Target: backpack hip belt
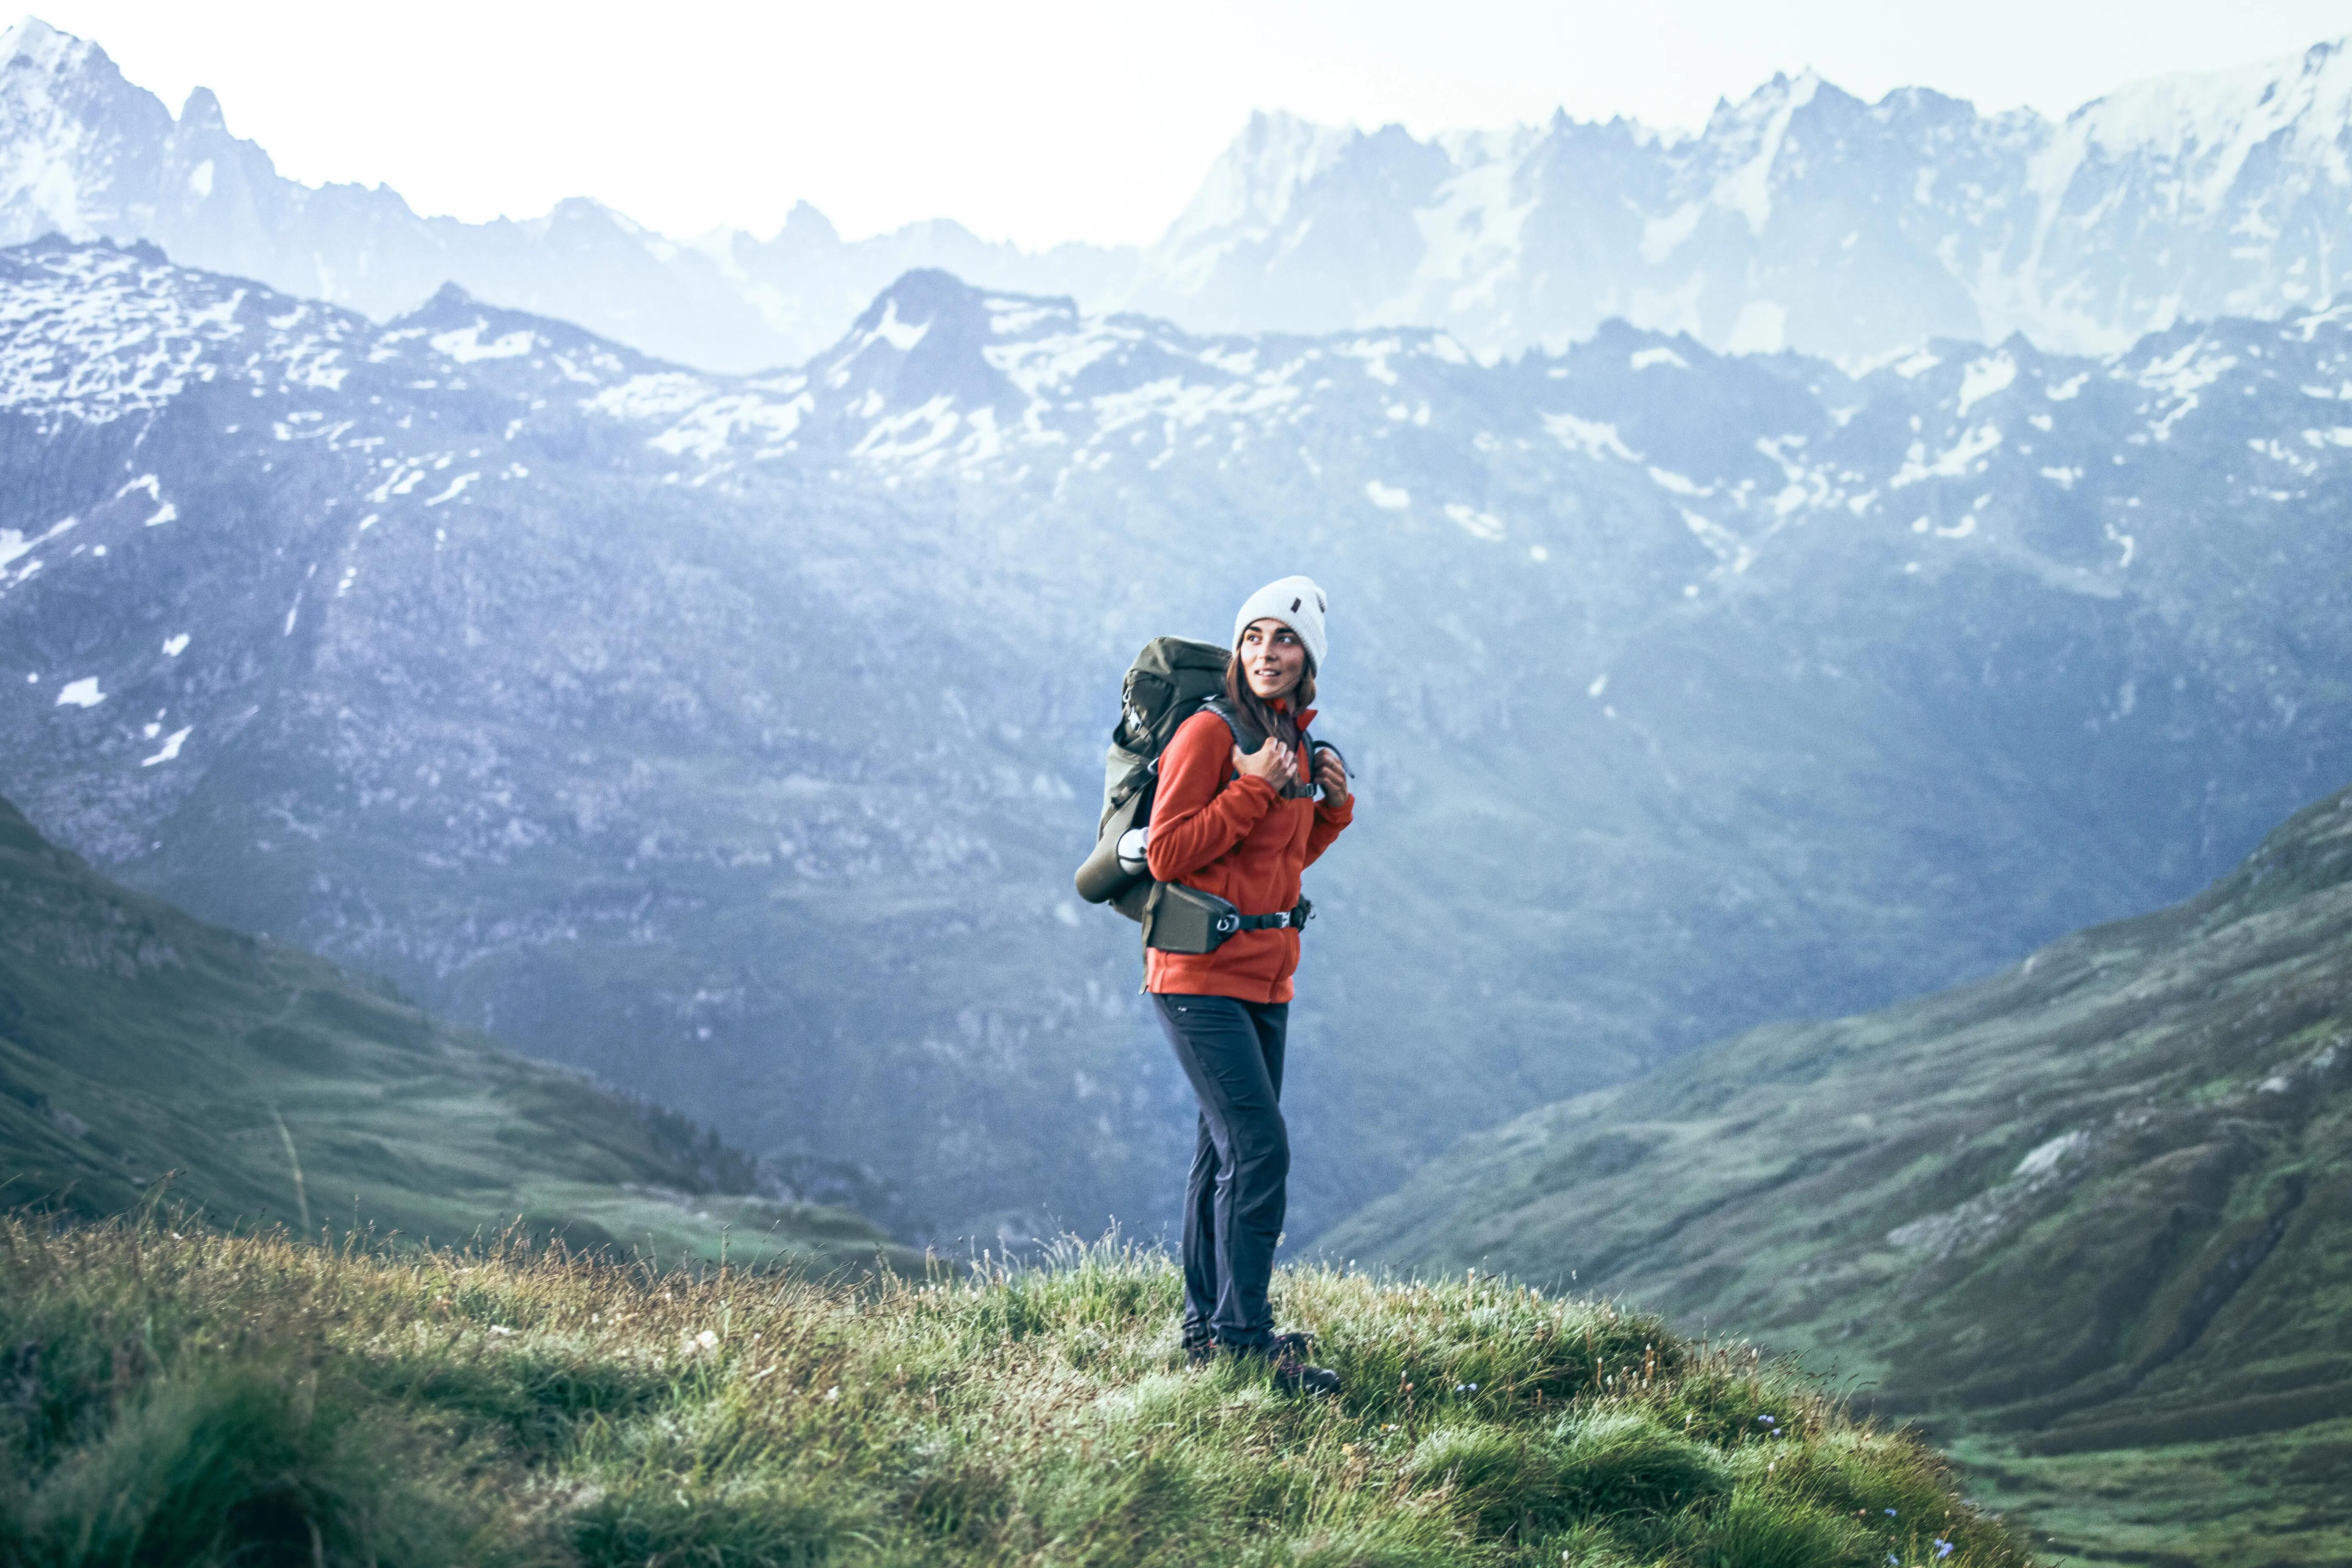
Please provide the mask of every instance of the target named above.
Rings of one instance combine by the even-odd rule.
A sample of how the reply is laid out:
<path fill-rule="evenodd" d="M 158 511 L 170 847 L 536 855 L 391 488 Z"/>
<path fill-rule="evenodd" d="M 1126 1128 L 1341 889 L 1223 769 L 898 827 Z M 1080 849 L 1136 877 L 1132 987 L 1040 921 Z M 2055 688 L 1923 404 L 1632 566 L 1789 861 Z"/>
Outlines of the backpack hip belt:
<path fill-rule="evenodd" d="M 1301 929 L 1313 915 L 1312 901 L 1302 897 L 1294 908 L 1264 915 L 1245 915 L 1223 898 L 1177 883 L 1154 883 L 1141 910 L 1144 946 L 1164 952 L 1194 955 L 1214 952 L 1228 938 L 1246 931 Z"/>

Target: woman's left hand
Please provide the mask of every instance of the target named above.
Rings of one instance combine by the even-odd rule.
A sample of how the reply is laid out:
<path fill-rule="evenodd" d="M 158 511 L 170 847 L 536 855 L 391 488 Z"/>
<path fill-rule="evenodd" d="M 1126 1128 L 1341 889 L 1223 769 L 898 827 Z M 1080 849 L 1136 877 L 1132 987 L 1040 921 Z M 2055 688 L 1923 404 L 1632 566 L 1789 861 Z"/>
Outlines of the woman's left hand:
<path fill-rule="evenodd" d="M 1328 747 L 1318 749 L 1316 756 L 1316 781 L 1323 789 L 1325 801 L 1336 805 L 1346 805 L 1349 798 L 1349 784 L 1344 762 L 1337 751 Z"/>

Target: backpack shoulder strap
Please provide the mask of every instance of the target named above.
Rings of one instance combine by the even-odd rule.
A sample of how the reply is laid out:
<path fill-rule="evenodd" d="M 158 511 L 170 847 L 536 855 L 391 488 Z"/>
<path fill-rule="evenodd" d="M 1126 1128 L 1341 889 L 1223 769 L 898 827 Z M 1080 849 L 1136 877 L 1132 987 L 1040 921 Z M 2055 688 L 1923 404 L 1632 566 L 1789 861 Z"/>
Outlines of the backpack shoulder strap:
<path fill-rule="evenodd" d="M 1203 700 L 1198 711 L 1213 712 L 1224 721 L 1234 736 L 1235 744 L 1246 754 L 1255 754 L 1265 742 L 1268 737 L 1238 710 L 1231 701 L 1221 694 Z M 1311 798 L 1316 793 L 1314 786 L 1293 779 L 1282 786 L 1280 793 L 1286 798 Z"/>
<path fill-rule="evenodd" d="M 1239 712 L 1229 700 L 1221 694 L 1205 699 L 1197 711 L 1213 713 L 1224 722 L 1234 736 L 1235 743 L 1242 746 L 1245 752 L 1255 752 L 1265 737 Z"/>
<path fill-rule="evenodd" d="M 1225 724 L 1234 737 L 1235 744 L 1243 744 L 1249 732 L 1245 721 L 1237 714 L 1231 704 L 1221 696 L 1213 696 L 1201 701 L 1175 728 L 1179 731 L 1194 717 L 1203 713 L 1213 714 Z M 1155 785 L 1160 764 L 1166 754 L 1164 749 L 1152 757 L 1147 768 Z"/>

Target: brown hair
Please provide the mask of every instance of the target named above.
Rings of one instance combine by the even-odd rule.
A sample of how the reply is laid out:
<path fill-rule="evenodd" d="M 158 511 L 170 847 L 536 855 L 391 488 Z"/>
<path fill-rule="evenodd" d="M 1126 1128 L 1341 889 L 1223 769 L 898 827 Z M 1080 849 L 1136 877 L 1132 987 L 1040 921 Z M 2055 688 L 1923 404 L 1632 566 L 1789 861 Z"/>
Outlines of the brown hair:
<path fill-rule="evenodd" d="M 1237 712 L 1267 737 L 1283 741 L 1294 750 L 1302 782 L 1312 782 L 1311 761 L 1303 752 L 1301 730 L 1296 715 L 1312 705 L 1316 691 L 1314 659 L 1307 655 L 1298 680 L 1284 700 L 1286 707 L 1281 711 L 1255 693 L 1247 680 L 1243 657 L 1237 646 L 1229 658 L 1224 678 L 1224 696 Z"/>

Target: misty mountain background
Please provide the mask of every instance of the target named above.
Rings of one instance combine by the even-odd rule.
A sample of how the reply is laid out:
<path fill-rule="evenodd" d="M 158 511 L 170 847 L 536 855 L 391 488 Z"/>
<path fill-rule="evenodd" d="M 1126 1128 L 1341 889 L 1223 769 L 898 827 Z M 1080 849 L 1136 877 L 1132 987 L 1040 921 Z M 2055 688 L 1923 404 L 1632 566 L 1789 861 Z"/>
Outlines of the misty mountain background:
<path fill-rule="evenodd" d="M 1866 107 L 1811 79 L 1776 82 L 1689 141 L 1573 124 L 1430 142 L 1257 121 L 1163 242 L 1144 255 L 972 249 L 950 271 L 805 224 L 765 294 L 738 251 L 672 246 L 584 203 L 530 225 L 418 220 L 392 192 L 290 185 L 201 98 L 175 120 L 87 44 L 26 23 L 8 35 L 0 100 L 0 794 L 118 879 L 391 977 L 439 1013 L 709 1119 L 743 1147 L 869 1164 L 900 1185 L 919 1236 L 1003 1237 L 1164 1218 L 1191 1140 L 1189 1095 L 1138 1003 L 1134 928 L 1072 900 L 1125 661 L 1153 634 L 1219 635 L 1249 586 L 1305 568 L 1334 601 L 1324 730 L 1358 763 L 1364 812 L 1323 867 L 1298 1016 L 1293 1241 L 1374 1200 L 1454 1140 L 1743 1026 L 1868 1008 L 1995 969 L 2063 931 L 2183 897 L 2345 775 L 2347 310 L 2326 304 L 2350 126 L 2333 45 L 2274 68 L 2129 89 L 2053 126 L 1911 91 Z"/>
<path fill-rule="evenodd" d="M 387 319 L 417 307 L 447 280 L 497 304 L 572 321 L 649 353 L 729 373 L 798 363 L 833 343 L 879 290 L 908 269 L 939 268 L 985 288 L 1071 297 L 1088 310 L 1138 310 L 1200 332 L 1330 331 L 1402 325 L 1440 326 L 1480 357 L 1568 346 L 1613 317 L 1737 353 L 1795 348 L 1855 368 L 1936 336 L 1997 342 L 2016 331 L 2061 353 L 2110 353 L 2186 319 L 2276 315 L 2329 299 L 2340 288 L 2352 218 L 2342 197 L 2352 66 L 2340 41 L 2254 66 L 2125 85 L 2054 122 L 2028 110 L 1986 117 L 1966 101 L 1912 88 L 1867 104 L 1812 74 L 1776 78 L 1737 104 L 1725 100 L 1696 135 L 1573 120 L 1416 138 L 1395 125 L 1367 132 L 1276 113 L 1253 117 L 1159 240 L 1146 248 L 1066 244 L 1036 253 L 982 240 L 947 217 L 849 242 L 803 203 L 773 235 L 661 236 L 584 197 L 530 220 L 472 224 L 417 215 L 391 189 L 287 181 L 259 146 L 234 136 L 214 94 L 198 89 L 178 112 L 125 79 L 101 48 L 28 18 L 0 37 L 0 245 L 59 235 L 160 244 L 174 259 Z"/>

